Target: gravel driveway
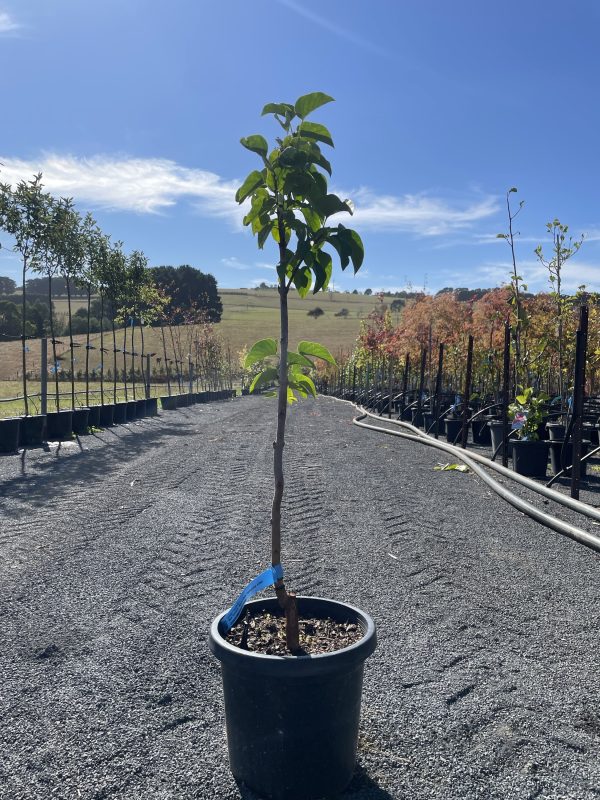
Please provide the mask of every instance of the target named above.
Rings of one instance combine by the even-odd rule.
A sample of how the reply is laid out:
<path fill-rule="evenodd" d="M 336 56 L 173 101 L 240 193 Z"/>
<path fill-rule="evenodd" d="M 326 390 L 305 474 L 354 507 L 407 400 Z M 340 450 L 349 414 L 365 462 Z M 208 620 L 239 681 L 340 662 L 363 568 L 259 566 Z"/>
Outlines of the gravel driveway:
<path fill-rule="evenodd" d="M 268 561 L 273 406 L 267 399 L 252 397 L 181 410 L 86 437 L 65 446 L 0 458 L 0 798 L 252 799 L 254 795 L 234 783 L 228 771 L 219 670 L 206 645 L 210 621 Z M 354 781 L 342 797 L 357 800 L 415 800 L 565 798 L 584 800 L 600 797 L 600 557 L 534 523 L 495 497 L 474 475 L 432 470 L 439 458 L 431 449 L 354 428 L 350 408 L 324 397 L 291 410 L 286 462 L 287 482 L 283 556 L 290 589 L 349 601 L 370 612 L 378 624 L 379 648 L 366 664 L 359 765 Z"/>

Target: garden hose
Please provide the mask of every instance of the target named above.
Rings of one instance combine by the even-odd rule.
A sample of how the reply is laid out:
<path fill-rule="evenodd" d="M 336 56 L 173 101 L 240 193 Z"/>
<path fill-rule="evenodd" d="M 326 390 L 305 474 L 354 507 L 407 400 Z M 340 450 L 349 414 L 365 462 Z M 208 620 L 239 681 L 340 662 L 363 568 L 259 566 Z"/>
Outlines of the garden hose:
<path fill-rule="evenodd" d="M 378 419 L 376 415 L 364 410 L 349 401 L 341 400 L 347 402 L 362 413 L 352 421 L 355 425 L 379 433 L 396 436 L 444 451 L 464 463 L 490 487 L 496 494 L 523 513 L 555 531 L 572 539 L 600 553 L 600 537 L 561 520 L 537 508 L 527 501 L 520 498 L 489 475 L 480 464 L 491 469 L 535 492 L 589 518 L 600 521 L 600 510 L 537 483 L 531 479 L 516 473 L 476 453 L 467 453 L 462 449 L 435 439 L 408 423 L 396 420 L 388 420 L 387 423 L 405 428 L 407 432 L 401 432 L 362 422 L 367 417 Z"/>
<path fill-rule="evenodd" d="M 354 424 L 365 429 L 400 437 L 411 441 L 418 442 L 439 449 L 452 455 L 465 464 L 497 494 L 503 499 L 523 513 L 559 533 L 566 536 L 600 553 L 600 537 L 561 520 L 537 508 L 527 501 L 520 498 L 489 475 L 471 456 L 476 454 L 466 455 L 464 450 L 425 435 L 405 433 L 362 422 L 360 421 L 371 414 L 364 413 L 353 420 Z M 514 479 L 515 475 L 506 470 L 510 477 Z M 477 462 L 484 457 L 478 455 Z M 599 519 L 600 512 L 596 512 Z M 536 485 L 536 489 L 541 488 Z"/>

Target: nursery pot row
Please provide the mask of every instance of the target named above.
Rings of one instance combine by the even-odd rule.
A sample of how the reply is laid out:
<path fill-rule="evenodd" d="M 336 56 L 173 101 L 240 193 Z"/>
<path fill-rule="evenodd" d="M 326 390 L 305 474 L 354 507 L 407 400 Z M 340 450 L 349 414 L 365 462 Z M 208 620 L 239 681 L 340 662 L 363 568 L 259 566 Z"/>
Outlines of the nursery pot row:
<path fill-rule="evenodd" d="M 196 392 L 176 395 L 166 395 L 160 397 L 162 410 L 169 411 L 201 403 L 230 399 L 236 395 L 235 390 L 228 390 Z"/>
<path fill-rule="evenodd" d="M 284 657 L 264 655 L 235 647 L 226 640 L 221 625 L 223 613 L 213 622 L 209 639 L 210 649 L 221 663 L 230 767 L 234 777 L 262 796 L 274 800 L 312 800 L 341 793 L 350 781 L 355 768 L 364 662 L 374 651 L 376 644 L 375 624 L 367 614 L 349 605 L 322 598 L 298 597 L 299 617 L 329 618 L 357 624 L 364 635 L 355 644 L 334 652 L 311 656 Z M 245 604 L 253 612 L 266 610 L 277 614 L 278 604 L 277 598 L 263 598 Z"/>
<path fill-rule="evenodd" d="M 61 441 L 70 440 L 73 435 L 86 435 L 90 428 L 103 428 L 150 416 L 155 416 L 158 412 L 158 398 L 134 401 L 50 412 L 45 415 L 35 415 L 0 419 L 0 453 L 13 453 L 20 447 L 40 446 L 44 441 Z"/>

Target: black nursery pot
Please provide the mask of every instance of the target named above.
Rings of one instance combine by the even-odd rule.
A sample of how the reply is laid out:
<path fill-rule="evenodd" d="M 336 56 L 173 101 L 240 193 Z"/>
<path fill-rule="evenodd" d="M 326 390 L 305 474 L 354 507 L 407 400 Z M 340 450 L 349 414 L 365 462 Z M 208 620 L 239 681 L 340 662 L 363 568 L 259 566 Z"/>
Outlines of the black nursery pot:
<path fill-rule="evenodd" d="M 471 424 L 472 434 L 474 443 L 481 445 L 491 445 L 491 432 L 486 420 L 484 419 L 476 419 Z"/>
<path fill-rule="evenodd" d="M 40 446 L 44 440 L 45 429 L 46 425 L 46 415 L 32 415 L 21 418 L 19 440 L 21 446 L 25 447 Z"/>
<path fill-rule="evenodd" d="M 146 402 L 146 416 L 154 416 L 158 415 L 158 398 L 147 398 L 145 402 Z"/>
<path fill-rule="evenodd" d="M 177 396 L 172 395 L 172 396 L 167 395 L 167 396 L 160 396 L 161 406 L 163 411 L 170 411 L 178 409 L 178 400 Z"/>
<path fill-rule="evenodd" d="M 73 412 L 70 410 L 62 410 L 64 411 L 51 412 L 46 415 L 46 437 L 48 441 L 54 441 L 71 440 L 73 432 Z"/>
<path fill-rule="evenodd" d="M 129 422 L 137 420 L 137 401 L 128 401 L 126 404 L 126 421 Z"/>
<path fill-rule="evenodd" d="M 566 428 L 565 424 L 546 422 L 546 429 L 548 433 L 549 438 L 551 441 L 564 439 Z"/>
<path fill-rule="evenodd" d="M 114 423 L 115 406 L 112 404 L 106 404 L 108 405 L 99 406 L 99 426 L 103 428 L 112 426 Z"/>
<path fill-rule="evenodd" d="M 136 404 L 136 419 L 140 419 L 144 418 L 147 414 L 147 408 L 145 399 L 141 399 L 134 401 Z"/>
<path fill-rule="evenodd" d="M 531 441 L 515 440 L 510 442 L 512 448 L 513 464 L 513 468 L 517 473 L 525 476 L 542 478 L 546 476 L 549 444 L 547 441 Z"/>
<path fill-rule="evenodd" d="M 114 424 L 123 424 L 127 422 L 128 403 L 123 401 L 114 404 L 113 420 Z"/>
<path fill-rule="evenodd" d="M 96 428 L 101 427 L 101 406 L 96 405 L 89 407 L 88 412 L 88 426 L 91 428 Z"/>
<path fill-rule="evenodd" d="M 20 426 L 23 418 L 19 417 L 13 417 L 9 418 L 4 418 L 0 419 L 0 453 L 14 453 L 18 451 L 20 432 Z"/>
<path fill-rule="evenodd" d="M 462 419 L 450 419 L 446 418 L 445 423 L 445 429 L 447 441 L 450 443 L 454 443 L 462 428 Z"/>
<path fill-rule="evenodd" d="M 88 433 L 89 408 L 78 408 L 72 411 L 72 429 L 74 434 L 79 435 L 84 435 Z"/>
<path fill-rule="evenodd" d="M 552 474 L 555 475 L 562 469 L 561 464 L 561 456 L 564 440 L 558 440 L 554 439 L 549 442 L 550 452 L 550 461 Z M 569 441 L 565 449 L 565 467 L 572 465 L 573 451 L 573 446 L 572 441 Z M 589 449 L 590 442 L 587 440 L 582 440 L 581 455 L 586 455 Z M 587 473 L 587 460 L 580 464 L 580 477 L 585 477 Z M 567 469 L 564 473 L 565 477 L 571 477 L 571 470 Z"/>
<path fill-rule="evenodd" d="M 358 624 L 364 635 L 360 641 L 339 651 L 315 656 L 285 657 L 263 655 L 240 649 L 228 643 L 220 633 L 221 614 L 212 624 L 209 640 L 210 649 L 221 663 L 224 693 L 227 735 L 231 771 L 236 779 L 243 782 L 261 796 L 273 800 L 311 800 L 341 793 L 351 780 L 355 767 L 364 662 L 376 648 L 375 624 L 367 614 L 349 605 L 322 598 L 298 597 L 299 616 L 327 617 Z M 245 607 L 253 611 L 266 610 L 277 613 L 278 603 L 276 597 L 250 601 Z"/>
<path fill-rule="evenodd" d="M 501 445 L 503 433 L 503 422 L 500 420 L 489 420 L 487 424 L 490 430 L 492 451 L 495 452 L 501 453 Z M 510 439 L 508 445 L 508 452 L 512 453 L 510 446 Z M 509 423 L 508 429 L 508 433 L 510 433 L 511 428 Z"/>

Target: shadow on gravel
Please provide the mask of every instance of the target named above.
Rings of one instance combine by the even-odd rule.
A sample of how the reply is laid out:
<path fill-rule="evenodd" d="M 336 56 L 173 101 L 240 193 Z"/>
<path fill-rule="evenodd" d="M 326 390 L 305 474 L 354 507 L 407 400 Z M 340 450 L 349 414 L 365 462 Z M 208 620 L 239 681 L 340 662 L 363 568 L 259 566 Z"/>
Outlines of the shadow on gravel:
<path fill-rule="evenodd" d="M 32 462 L 28 472 L 23 454 L 21 458 L 21 474 L 0 482 L 0 499 L 18 498 L 23 500 L 25 494 L 28 503 L 34 506 L 46 506 L 51 496 L 59 496 L 62 489 L 83 481 L 91 483 L 104 480 L 115 461 L 123 463 L 152 448 L 160 447 L 166 439 L 174 437 L 189 437 L 194 431 L 189 424 L 171 424 L 159 427 L 148 426 L 141 430 L 141 425 L 132 431 L 124 426 L 117 431 L 106 428 L 105 434 L 109 431 L 115 438 L 108 441 L 104 440 L 106 446 L 90 450 L 81 450 L 81 444 L 76 452 L 71 452 L 62 459 L 59 447 L 55 457 L 50 460 Z"/>
<path fill-rule="evenodd" d="M 386 791 L 380 788 L 376 782 L 372 780 L 362 766 L 358 765 L 353 778 L 349 786 L 342 794 L 323 798 L 323 800 L 396 800 L 393 796 Z M 241 800 L 261 800 L 260 796 L 255 793 L 240 782 L 237 782 L 240 793 Z"/>

